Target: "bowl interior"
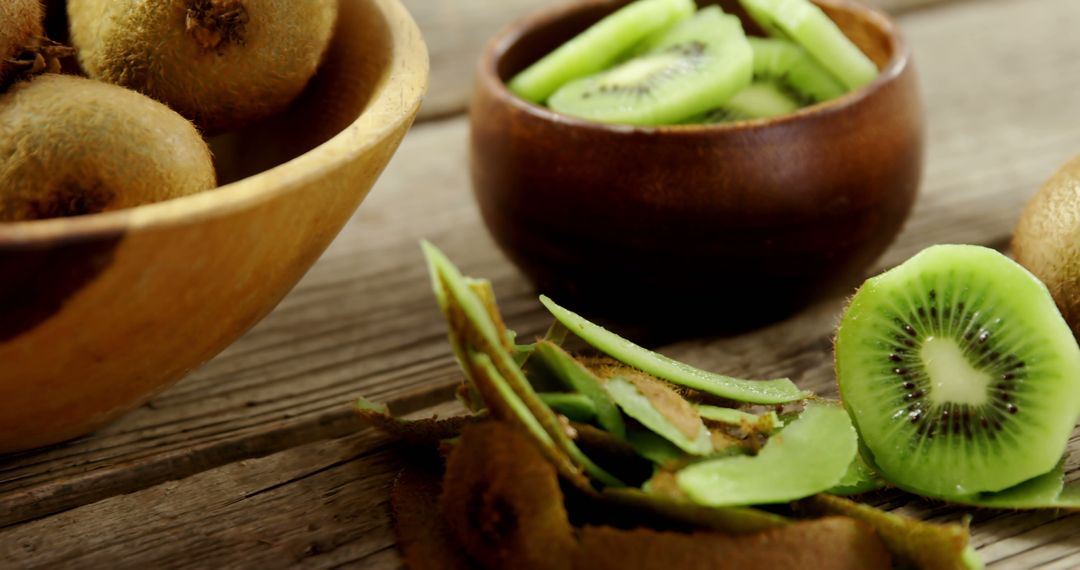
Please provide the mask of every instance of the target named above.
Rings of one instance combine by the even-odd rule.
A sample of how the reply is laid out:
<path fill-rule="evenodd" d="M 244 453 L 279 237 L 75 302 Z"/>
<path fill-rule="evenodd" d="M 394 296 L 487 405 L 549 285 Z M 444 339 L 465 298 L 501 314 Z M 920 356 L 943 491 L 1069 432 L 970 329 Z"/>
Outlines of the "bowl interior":
<path fill-rule="evenodd" d="M 604 17 L 629 2 L 599 1 L 548 12 L 526 22 L 497 50 L 496 73 L 501 81 L 506 82 L 519 72 Z M 859 48 L 873 60 L 880 70 L 886 70 L 898 56 L 891 25 L 881 14 L 854 3 L 835 0 L 814 0 Z M 749 35 L 764 36 L 763 31 L 746 13 L 736 0 L 698 0 L 698 6 L 720 5 L 724 11 L 739 17 Z"/>

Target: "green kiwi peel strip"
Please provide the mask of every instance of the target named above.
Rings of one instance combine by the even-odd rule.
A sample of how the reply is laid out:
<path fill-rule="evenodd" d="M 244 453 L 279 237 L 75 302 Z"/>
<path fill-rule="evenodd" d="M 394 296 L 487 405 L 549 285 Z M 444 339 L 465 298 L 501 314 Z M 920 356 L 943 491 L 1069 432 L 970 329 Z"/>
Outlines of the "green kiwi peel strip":
<path fill-rule="evenodd" d="M 466 279 L 441 251 L 425 241 L 422 246 L 434 279 L 436 296 L 449 323 L 451 343 L 456 343 L 455 354 L 464 358 L 466 373 L 480 393 L 493 415 L 497 414 L 500 403 L 504 413 L 508 410 L 522 423 L 544 449 L 557 448 L 595 480 L 605 485 L 622 486 L 621 482 L 594 463 L 580 451 L 567 434 L 557 415 L 538 398 L 507 346 L 509 342 L 505 334 L 491 318 L 489 308 L 477 295 Z M 580 482 L 573 474 L 563 473 Z M 541 430 L 548 437 L 540 437 Z"/>
<path fill-rule="evenodd" d="M 691 437 L 669 420 L 661 410 L 657 409 L 652 400 L 631 382 L 620 377 L 615 377 L 608 380 L 605 387 L 615 402 L 626 414 L 639 422 L 651 431 L 662 437 L 683 451 L 692 455 L 707 455 L 712 452 L 713 448 L 709 430 L 698 417 L 695 437 Z"/>
<path fill-rule="evenodd" d="M 646 510 L 671 519 L 701 527 L 736 534 L 757 532 L 790 524 L 791 521 L 783 516 L 748 507 L 706 507 L 686 501 L 650 494 L 634 488 L 609 488 L 602 491 L 600 497 L 613 502 Z"/>
<path fill-rule="evenodd" d="M 565 387 L 588 398 L 593 404 L 598 425 L 616 437 L 625 438 L 626 434 L 625 424 L 617 406 L 610 395 L 604 388 L 597 377 L 558 345 L 548 340 L 540 340 L 534 347 L 532 363 L 538 363 L 545 367 L 551 374 L 563 382 Z"/>
<path fill-rule="evenodd" d="M 854 495 L 864 493 L 885 487 L 886 483 L 867 463 L 863 458 L 861 453 L 857 453 L 843 478 L 833 487 L 828 490 L 828 494 L 843 496 Z"/>
<path fill-rule="evenodd" d="M 1056 467 L 1049 472 L 1002 491 L 991 493 L 982 493 L 973 497 L 949 499 L 954 502 L 977 507 L 998 509 L 1019 510 L 1045 509 L 1080 510 L 1080 483 L 1065 484 L 1063 462 Z"/>
<path fill-rule="evenodd" d="M 810 398 L 814 394 L 798 389 L 789 379 L 759 380 L 744 380 L 705 371 L 677 361 L 639 346 L 607 330 L 560 306 L 546 296 L 541 296 L 540 300 L 553 316 L 572 332 L 597 349 L 615 359 L 667 381 L 731 400 L 759 404 L 777 404 L 794 402 Z"/>
<path fill-rule="evenodd" d="M 586 423 L 591 422 L 595 419 L 597 410 L 593 401 L 583 394 L 555 392 L 542 392 L 537 394 L 540 400 L 556 412 L 564 416 L 569 420 Z"/>
<path fill-rule="evenodd" d="M 680 470 L 676 475 L 679 487 L 693 502 L 710 506 L 734 506 L 788 502 L 810 496 L 835 486 L 845 475 L 858 450 L 857 435 L 844 408 L 828 404 L 809 404 L 799 418 L 786 427 L 780 434 L 769 439 L 758 454 L 752 457 L 736 456 L 700 462 Z M 821 445 L 826 440 L 830 445 Z"/>

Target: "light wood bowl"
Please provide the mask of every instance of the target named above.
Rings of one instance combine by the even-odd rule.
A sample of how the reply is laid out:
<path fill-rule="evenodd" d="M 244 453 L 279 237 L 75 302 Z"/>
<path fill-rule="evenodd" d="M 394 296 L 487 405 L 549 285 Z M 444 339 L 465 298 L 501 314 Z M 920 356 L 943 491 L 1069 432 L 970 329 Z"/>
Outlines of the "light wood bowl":
<path fill-rule="evenodd" d="M 223 187 L 201 194 L 132 209 L 74 218 L 0 224 L 0 454 L 51 444 L 89 433 L 139 405 L 224 349 L 267 314 L 303 276 L 347 221 L 373 185 L 413 121 L 428 83 L 428 54 L 418 28 L 398 0 L 343 0 L 334 41 L 315 79 L 289 111 L 249 130 L 212 141 Z"/>
<path fill-rule="evenodd" d="M 839 98 L 772 119 L 703 126 L 639 127 L 601 124 L 563 115 L 513 96 L 504 81 L 624 3 L 620 0 L 592 0 L 554 8 L 511 25 L 489 43 L 480 66 L 471 109 L 471 169 L 475 192 L 486 225 L 507 256 L 545 292 L 591 316 L 658 329 L 711 333 L 737 331 L 785 316 L 823 295 L 851 289 L 899 232 L 913 205 L 922 173 L 924 118 L 911 50 L 886 14 L 849 0 L 815 0 L 882 70 L 873 84 Z M 725 9 L 745 17 L 735 0 L 718 0 Z M 749 32 L 759 30 L 744 17 Z"/>

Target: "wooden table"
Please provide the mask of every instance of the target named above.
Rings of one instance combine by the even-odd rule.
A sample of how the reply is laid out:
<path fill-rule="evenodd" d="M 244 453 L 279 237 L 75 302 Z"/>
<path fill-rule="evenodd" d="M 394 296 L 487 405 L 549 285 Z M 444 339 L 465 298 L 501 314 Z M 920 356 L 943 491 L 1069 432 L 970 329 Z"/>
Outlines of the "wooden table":
<path fill-rule="evenodd" d="M 459 378 L 429 286 L 417 241 L 426 237 L 441 246 L 468 273 L 492 278 L 508 322 L 526 338 L 540 332 L 549 321 L 527 283 L 495 248 L 480 222 L 467 179 L 465 108 L 473 65 L 481 43 L 505 22 L 546 2 L 541 0 L 412 0 L 411 7 L 425 30 L 432 53 L 433 79 L 424 114 L 367 201 L 316 266 L 274 312 L 231 348 L 138 410 L 103 431 L 66 445 L 0 458 L 0 567 L 274 567 L 399 566 L 387 512 L 388 488 L 400 460 L 391 441 L 360 426 L 348 408 L 357 395 L 390 402 L 397 411 L 430 411 L 448 401 L 450 388 Z M 1006 247 L 1021 206 L 1047 176 L 1080 148 L 1080 3 L 1075 0 L 880 0 L 897 15 L 915 51 L 929 113 L 928 163 L 922 193 L 910 223 L 877 268 L 892 266 L 931 243 L 957 242 Z M 786 374 L 807 388 L 835 394 L 830 340 L 843 300 L 832 298 L 779 324 L 735 338 L 702 338 L 661 348 L 665 353 L 711 369 L 761 377 Z M 974 543 L 991 567 L 1080 567 L 1080 516 L 978 512 L 973 519 Z M 963 511 L 892 492 L 878 503 L 934 521 L 956 521 Z"/>

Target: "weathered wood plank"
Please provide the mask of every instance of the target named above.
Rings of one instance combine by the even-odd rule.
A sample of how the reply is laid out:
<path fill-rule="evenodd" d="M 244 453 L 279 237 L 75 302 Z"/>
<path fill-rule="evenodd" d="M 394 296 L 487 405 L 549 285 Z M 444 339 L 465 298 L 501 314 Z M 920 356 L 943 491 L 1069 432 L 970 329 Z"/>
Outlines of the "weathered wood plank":
<path fill-rule="evenodd" d="M 436 241 L 470 273 L 493 278 L 510 323 L 525 334 L 537 333 L 547 324 L 529 288 L 497 252 L 479 223 L 468 188 L 464 143 L 467 129 L 461 120 L 425 124 L 413 132 L 374 193 L 320 263 L 274 313 L 232 348 L 142 409 L 90 438 L 47 450 L 0 458 L 0 526 L 56 512 L 247 458 L 271 453 L 351 430 L 347 401 L 357 394 L 390 400 L 455 382 L 457 374 L 444 341 L 442 324 L 429 294 L 416 240 L 425 236 Z M 881 264 L 894 264 L 927 244 L 950 241 L 1003 245 L 1025 199 L 1059 164 L 1080 149 L 1080 110 L 1073 96 L 1080 84 L 1080 47 L 1069 34 L 1080 25 L 1080 7 L 1068 0 L 1041 0 L 1037 11 L 1027 1 L 962 2 L 907 14 L 902 20 L 922 70 L 931 129 L 926 186 L 911 223 Z M 806 387 L 825 390 L 832 387 L 829 336 L 842 301 L 833 300 L 808 310 L 789 322 L 739 337 L 686 341 L 663 349 L 669 354 L 712 368 L 750 375 L 789 374 Z M 994 516 L 976 518 L 976 540 L 990 560 L 1022 565 L 1026 560 L 1051 561 L 1070 540 L 1057 539 L 1075 519 L 1040 524 L 1032 515 Z M 102 520 L 71 510 L 65 533 L 93 534 Z M 952 517 L 956 512 L 917 504 L 923 514 Z M 0 531 L 0 542 L 11 540 L 26 524 Z M 200 485 L 218 485 L 211 479 L 197 479 Z"/>

